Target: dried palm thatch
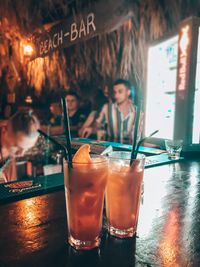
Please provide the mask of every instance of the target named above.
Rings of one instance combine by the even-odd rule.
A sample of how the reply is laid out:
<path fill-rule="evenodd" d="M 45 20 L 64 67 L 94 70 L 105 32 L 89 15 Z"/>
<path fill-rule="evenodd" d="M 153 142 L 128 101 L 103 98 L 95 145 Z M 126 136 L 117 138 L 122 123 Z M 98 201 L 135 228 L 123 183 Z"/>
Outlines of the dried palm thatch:
<path fill-rule="evenodd" d="M 73 84 L 78 87 L 82 81 L 93 85 L 100 82 L 105 82 L 109 79 L 115 79 L 118 77 L 128 78 L 135 82 L 138 87 L 143 88 L 145 81 L 147 50 L 148 43 L 151 41 L 161 37 L 169 31 L 176 27 L 182 19 L 191 15 L 198 15 L 199 1 L 179 0 L 146 0 L 133 2 L 133 8 L 134 16 L 121 27 L 112 33 L 106 34 L 102 34 L 92 39 L 55 53 L 43 59 L 37 59 L 30 63 L 24 68 L 25 60 L 19 47 L 21 42 L 36 28 L 41 28 L 44 23 L 54 22 L 59 19 L 65 18 L 76 10 L 81 9 L 83 1 L 73 0 L 45 0 L 41 1 L 27 0 L 5 0 L 0 2 L 0 77 L 4 68 L 10 64 L 11 58 L 18 73 L 21 71 L 29 85 L 33 86 L 37 92 L 40 92 L 42 87 L 46 85 L 50 91 L 59 87 L 68 88 Z"/>
<path fill-rule="evenodd" d="M 56 88 L 60 87 L 67 88 L 67 84 L 66 65 L 66 59 L 63 54 L 64 53 L 59 53 L 59 51 L 57 51 L 51 56 L 44 58 L 38 58 L 28 64 L 27 76 L 28 82 L 31 86 L 35 87 L 36 92 L 40 92 L 42 87 L 45 85 L 46 79 L 49 81 L 49 88 Z"/>

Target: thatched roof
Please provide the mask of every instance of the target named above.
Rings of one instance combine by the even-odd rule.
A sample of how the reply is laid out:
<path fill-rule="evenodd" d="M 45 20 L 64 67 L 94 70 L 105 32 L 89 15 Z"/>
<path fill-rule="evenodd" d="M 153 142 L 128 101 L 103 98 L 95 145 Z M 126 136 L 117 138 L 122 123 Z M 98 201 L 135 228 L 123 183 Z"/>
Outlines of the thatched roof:
<path fill-rule="evenodd" d="M 114 79 L 118 77 L 124 77 L 136 82 L 137 86 L 143 88 L 145 77 L 146 58 L 147 46 L 149 42 L 163 36 L 168 32 L 176 28 L 181 20 L 191 15 L 198 15 L 198 10 L 200 10 L 200 1 L 180 0 L 152 0 L 132 1 L 133 17 L 116 30 L 107 34 L 102 34 L 89 40 L 56 52 L 49 56 L 37 59 L 32 62 L 28 63 L 22 52 L 22 43 L 27 41 L 27 37 L 36 29 L 44 29 L 44 24 L 48 24 L 68 17 L 77 12 L 81 12 L 82 8 L 91 4 L 96 1 L 54 0 L 45 0 L 41 1 L 27 0 L 0 0 L 0 78 L 6 70 L 10 72 L 10 80 L 14 78 L 17 84 L 23 80 L 33 87 L 39 92 L 44 85 L 50 90 L 55 89 L 60 87 L 67 88 L 73 85 L 79 87 L 82 82 L 88 84 L 92 87 L 101 82 Z M 15 84 L 9 87 L 15 87 Z"/>

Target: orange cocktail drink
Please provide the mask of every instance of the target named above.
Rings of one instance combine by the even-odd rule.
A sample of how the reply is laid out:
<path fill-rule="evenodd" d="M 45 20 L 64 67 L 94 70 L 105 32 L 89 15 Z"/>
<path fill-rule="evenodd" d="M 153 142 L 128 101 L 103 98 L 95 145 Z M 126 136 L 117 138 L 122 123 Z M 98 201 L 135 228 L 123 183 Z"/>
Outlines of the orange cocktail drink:
<path fill-rule="evenodd" d="M 139 210 L 143 177 L 144 171 L 144 164 L 145 158 L 142 154 L 140 158 L 134 160 L 130 167 L 130 152 L 111 152 L 109 160 L 109 170 L 107 187 L 106 192 L 106 207 L 107 227 L 110 234 L 121 238 L 126 237 L 130 237 L 135 235 L 137 226 Z"/>
<path fill-rule="evenodd" d="M 105 189 L 107 181 L 108 167 L 108 161 L 105 157 L 101 156 L 90 157 L 88 152 L 88 158 L 84 156 L 82 152 L 77 158 L 76 154 L 73 159 L 73 167 L 69 168 L 66 161 L 64 165 L 65 188 L 67 212 L 68 226 L 68 231 L 69 233 L 68 240 L 70 244 L 77 249 L 90 249 L 98 246 L 100 242 L 99 236 L 102 228 L 102 217 L 104 198 Z"/>

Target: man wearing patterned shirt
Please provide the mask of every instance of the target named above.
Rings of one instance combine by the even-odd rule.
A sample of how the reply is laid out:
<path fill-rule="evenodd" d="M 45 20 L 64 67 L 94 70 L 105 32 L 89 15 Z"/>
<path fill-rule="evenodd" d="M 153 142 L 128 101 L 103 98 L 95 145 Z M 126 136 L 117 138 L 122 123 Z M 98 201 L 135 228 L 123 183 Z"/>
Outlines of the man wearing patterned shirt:
<path fill-rule="evenodd" d="M 107 133 L 108 139 L 114 141 L 122 143 L 131 143 L 132 141 L 133 133 L 135 122 L 136 109 L 135 106 L 130 99 L 131 93 L 131 85 L 129 81 L 121 79 L 119 79 L 114 82 L 113 90 L 115 102 L 113 103 L 108 103 L 104 105 L 96 121 L 96 125 L 92 128 L 86 128 L 84 134 L 85 137 L 88 137 L 91 133 L 96 131 L 103 123 L 107 123 Z"/>

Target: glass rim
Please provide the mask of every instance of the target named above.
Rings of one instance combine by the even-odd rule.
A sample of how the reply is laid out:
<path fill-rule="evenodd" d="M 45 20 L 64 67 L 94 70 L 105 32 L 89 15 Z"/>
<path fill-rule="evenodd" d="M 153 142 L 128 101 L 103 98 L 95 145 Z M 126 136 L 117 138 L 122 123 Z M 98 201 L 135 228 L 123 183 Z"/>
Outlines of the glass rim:
<path fill-rule="evenodd" d="M 107 155 L 108 159 L 119 160 L 123 160 L 130 161 L 131 159 L 131 152 L 127 151 L 115 151 L 111 152 L 108 156 Z M 146 158 L 146 156 L 144 154 L 140 153 L 138 153 L 138 156 L 140 156 L 135 159 L 133 159 L 133 161 L 138 160 L 142 160 Z M 123 158 L 118 156 L 114 156 L 114 154 L 112 157 L 112 153 L 116 153 L 116 154 L 120 153 L 124 153 L 125 155 L 129 155 L 129 157 L 127 157 Z"/>
<path fill-rule="evenodd" d="M 170 142 L 174 143 L 178 142 L 183 143 L 183 139 L 173 139 L 175 140 L 171 139 L 167 139 L 163 140 L 166 142 Z"/>
<path fill-rule="evenodd" d="M 95 165 L 97 164 L 98 165 L 108 162 L 108 158 L 106 156 L 102 155 L 91 154 L 90 157 L 92 158 L 90 159 L 95 158 L 100 159 L 99 161 L 89 162 L 79 162 L 73 161 L 73 156 L 75 155 L 72 155 L 72 161 L 67 161 L 69 160 L 64 159 L 64 163 L 67 164 L 71 163 L 73 166 L 73 164 L 84 165 L 94 164 Z"/>

